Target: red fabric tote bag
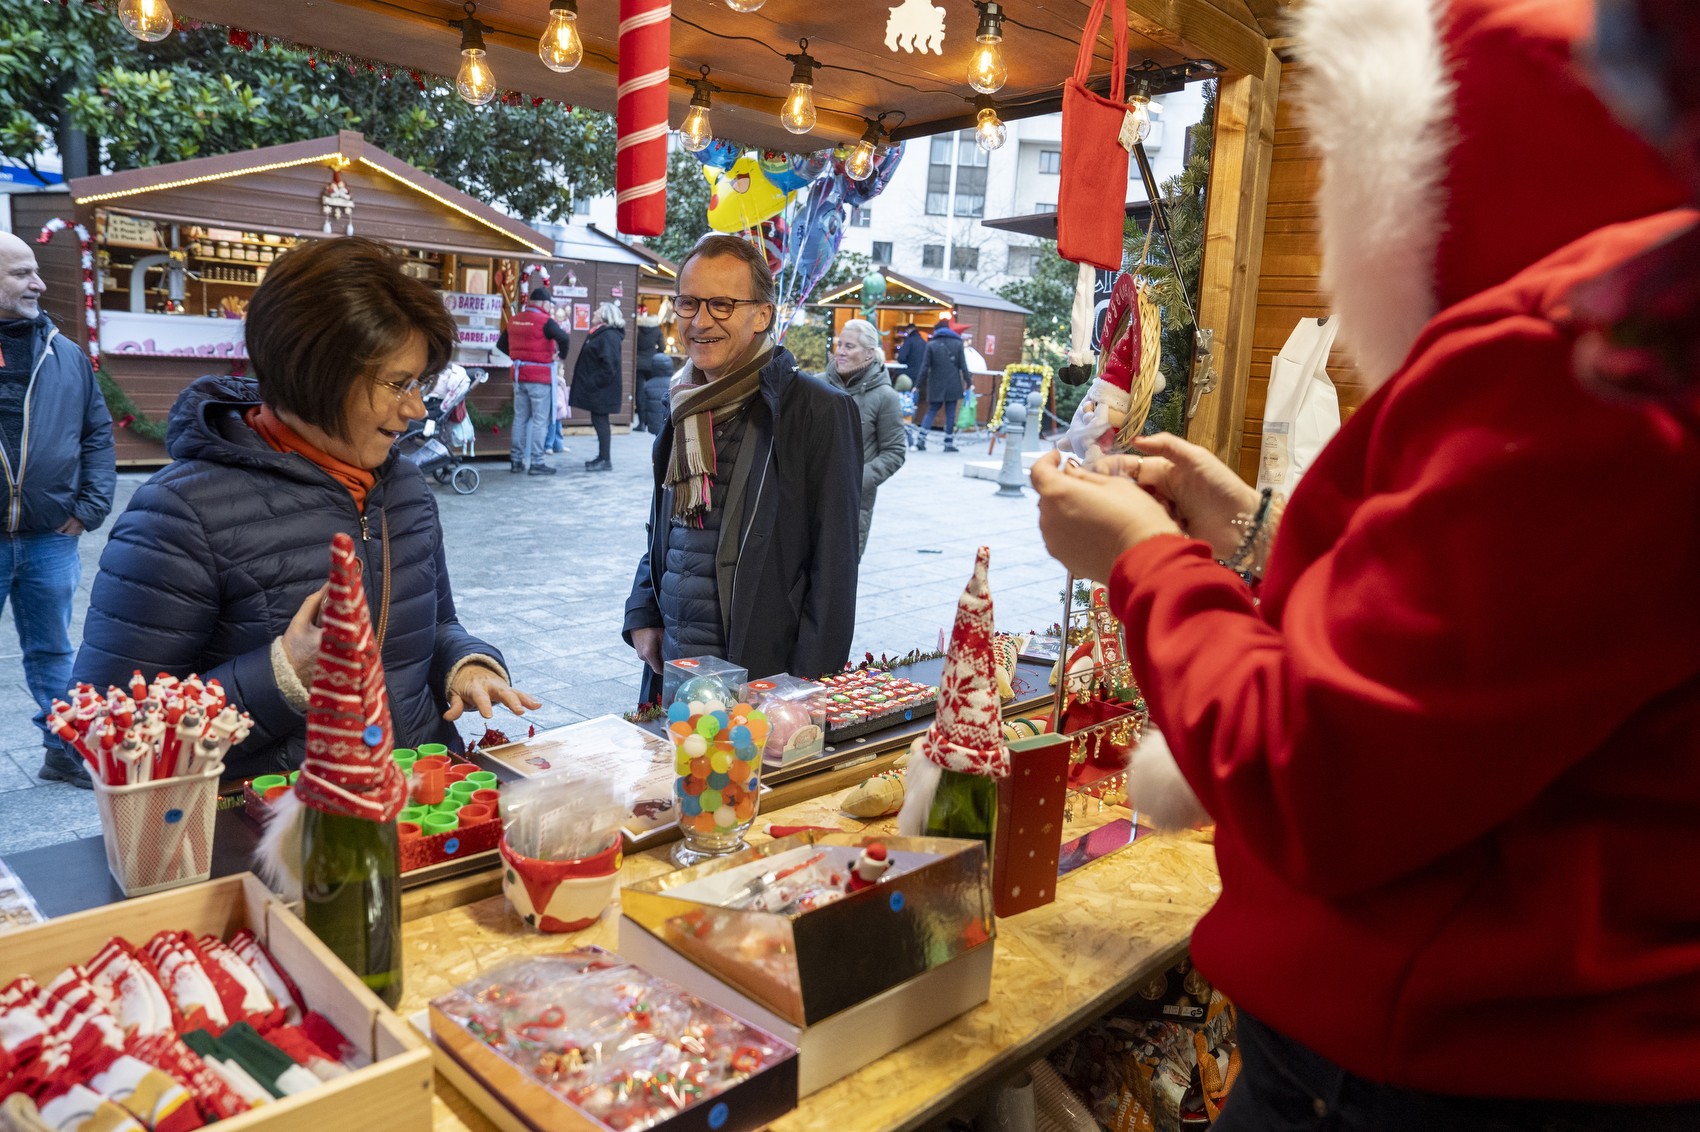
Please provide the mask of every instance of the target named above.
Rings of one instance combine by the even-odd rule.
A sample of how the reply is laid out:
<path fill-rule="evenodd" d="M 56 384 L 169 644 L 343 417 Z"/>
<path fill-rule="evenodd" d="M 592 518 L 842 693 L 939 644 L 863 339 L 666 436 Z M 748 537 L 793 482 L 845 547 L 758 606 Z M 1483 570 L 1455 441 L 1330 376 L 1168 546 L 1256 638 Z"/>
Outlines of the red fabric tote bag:
<path fill-rule="evenodd" d="M 1125 0 L 1109 0 L 1113 31 L 1113 69 L 1109 99 L 1092 92 L 1084 84 L 1091 71 L 1094 47 L 1105 15 L 1106 0 L 1095 0 L 1087 18 L 1074 73 L 1065 83 L 1062 107 L 1061 180 L 1058 203 L 1058 251 L 1066 259 L 1113 271 L 1121 268 L 1129 156 L 1118 140 L 1127 109 L 1124 103 L 1128 31 Z"/>

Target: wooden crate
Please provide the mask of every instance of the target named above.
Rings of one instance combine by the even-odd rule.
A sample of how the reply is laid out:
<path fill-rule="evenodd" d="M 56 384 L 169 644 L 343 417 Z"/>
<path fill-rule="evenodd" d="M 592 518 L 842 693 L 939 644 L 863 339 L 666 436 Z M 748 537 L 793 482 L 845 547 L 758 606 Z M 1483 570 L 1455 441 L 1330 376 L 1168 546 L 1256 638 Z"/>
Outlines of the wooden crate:
<path fill-rule="evenodd" d="M 302 1094 L 278 1100 L 215 1126 L 223 1132 L 391 1132 L 405 1132 L 431 1127 L 432 1067 L 430 1050 L 421 1037 L 392 1012 L 254 876 L 246 873 L 85 911 L 7 934 L 0 950 L 0 986 L 26 973 L 44 986 L 69 964 L 91 959 L 111 936 L 121 936 L 140 947 L 158 931 L 170 929 L 227 937 L 244 927 L 251 930 L 300 988 L 307 1007 L 328 1019 L 347 1039 L 371 1058 L 372 1064 Z"/>

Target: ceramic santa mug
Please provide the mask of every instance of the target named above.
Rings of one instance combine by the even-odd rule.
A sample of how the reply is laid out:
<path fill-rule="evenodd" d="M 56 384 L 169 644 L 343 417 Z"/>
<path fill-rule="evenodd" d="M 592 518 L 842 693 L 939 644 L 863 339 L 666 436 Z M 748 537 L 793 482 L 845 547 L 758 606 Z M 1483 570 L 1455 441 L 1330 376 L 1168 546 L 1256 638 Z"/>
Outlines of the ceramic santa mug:
<path fill-rule="evenodd" d="M 543 860 L 519 855 L 511 849 L 504 833 L 499 846 L 503 864 L 503 892 L 509 902 L 528 925 L 544 933 L 575 932 L 593 924 L 609 904 L 615 891 L 618 872 L 623 862 L 622 841 L 617 837 L 608 849 L 591 857 L 560 860 Z"/>

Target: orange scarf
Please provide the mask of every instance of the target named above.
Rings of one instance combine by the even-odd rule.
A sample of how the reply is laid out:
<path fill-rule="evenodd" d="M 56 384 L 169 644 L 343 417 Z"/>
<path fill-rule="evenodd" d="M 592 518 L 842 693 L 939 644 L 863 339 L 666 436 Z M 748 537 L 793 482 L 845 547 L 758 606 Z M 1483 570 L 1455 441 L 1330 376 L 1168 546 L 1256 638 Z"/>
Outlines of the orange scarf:
<path fill-rule="evenodd" d="M 243 420 L 274 450 L 301 455 L 326 472 L 350 492 L 358 509 L 363 510 L 368 492 L 376 482 L 376 472 L 349 464 L 322 451 L 303 438 L 275 414 L 269 406 L 263 404 L 245 412 Z"/>

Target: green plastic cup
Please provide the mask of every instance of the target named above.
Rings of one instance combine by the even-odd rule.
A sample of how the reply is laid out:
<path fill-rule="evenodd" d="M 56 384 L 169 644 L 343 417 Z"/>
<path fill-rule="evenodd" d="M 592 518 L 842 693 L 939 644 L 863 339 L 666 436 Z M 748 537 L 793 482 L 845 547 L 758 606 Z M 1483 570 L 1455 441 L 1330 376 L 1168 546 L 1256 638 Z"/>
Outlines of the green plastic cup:
<path fill-rule="evenodd" d="M 473 793 L 481 787 L 467 780 L 451 783 L 447 789 L 448 796 L 462 802 L 469 801 Z"/>
<path fill-rule="evenodd" d="M 298 770 L 292 772 L 288 775 L 287 782 L 292 785 L 296 783 L 301 772 Z"/>
<path fill-rule="evenodd" d="M 495 773 L 484 770 L 480 770 L 466 776 L 465 781 L 473 783 L 482 788 L 496 789 L 500 781 Z"/>
<path fill-rule="evenodd" d="M 257 795 L 264 798 L 271 789 L 289 784 L 290 779 L 283 775 L 272 774 L 255 777 L 252 781 L 252 788 Z"/>
<path fill-rule="evenodd" d="M 448 755 L 448 748 L 442 744 L 422 744 L 417 749 L 418 757 L 444 756 Z"/>
<path fill-rule="evenodd" d="M 452 813 L 433 812 L 425 817 L 420 824 L 422 830 L 426 837 L 451 831 L 458 828 L 458 817 Z"/>
<path fill-rule="evenodd" d="M 431 812 L 428 806 L 407 806 L 399 814 L 399 821 L 419 824 Z"/>
<path fill-rule="evenodd" d="M 468 798 L 447 795 L 442 802 L 429 808 L 435 813 L 456 814 L 463 804 L 467 802 Z"/>

